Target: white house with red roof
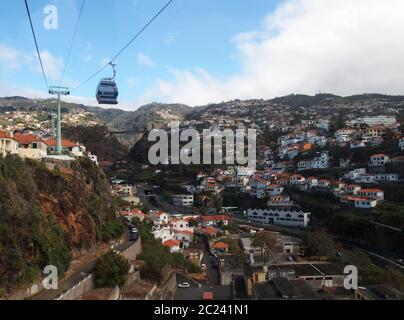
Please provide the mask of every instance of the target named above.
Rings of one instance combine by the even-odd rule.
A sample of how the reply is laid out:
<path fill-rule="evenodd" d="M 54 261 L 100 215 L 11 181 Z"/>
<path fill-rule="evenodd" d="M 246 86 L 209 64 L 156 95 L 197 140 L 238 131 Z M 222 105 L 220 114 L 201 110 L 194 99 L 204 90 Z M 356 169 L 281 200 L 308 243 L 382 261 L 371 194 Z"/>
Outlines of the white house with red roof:
<path fill-rule="evenodd" d="M 380 200 L 384 200 L 384 191 L 380 189 L 360 189 L 362 190 L 358 191 L 358 196 L 368 197 L 373 198 Z"/>
<path fill-rule="evenodd" d="M 169 223 L 172 228 L 177 232 L 185 231 L 189 231 L 193 233 L 194 229 L 194 228 L 189 226 L 189 220 L 188 220 L 181 218 L 178 218 L 171 220 Z"/>
<path fill-rule="evenodd" d="M 121 212 L 121 216 L 122 216 L 128 219 L 128 220 L 132 220 L 134 218 L 138 218 L 142 223 L 146 218 L 147 220 L 147 215 L 140 210 L 138 209 L 134 209 L 130 211 L 123 211 Z"/>
<path fill-rule="evenodd" d="M 154 238 L 159 239 L 163 242 L 170 240 L 175 239 L 175 235 L 174 231 L 171 227 L 167 226 L 155 226 L 152 228 L 152 232 L 154 236 Z"/>
<path fill-rule="evenodd" d="M 63 138 L 62 141 L 62 151 L 68 153 L 69 153 L 76 157 L 83 157 L 86 151 L 85 147 L 81 145 L 77 142 L 74 142 Z M 46 140 L 45 141 L 46 146 L 47 144 L 48 152 L 51 153 L 56 151 L 56 140 L 57 139 L 54 138 Z"/>
<path fill-rule="evenodd" d="M 345 192 L 351 195 L 357 195 L 360 190 L 361 190 L 361 186 L 357 185 L 347 185 L 345 188 Z"/>
<path fill-rule="evenodd" d="M 182 230 L 184 231 L 175 232 L 175 239 L 180 241 L 184 243 L 184 246 L 182 247 L 187 247 L 189 243 L 190 243 L 193 241 L 194 233 L 193 231 L 186 230 Z"/>
<path fill-rule="evenodd" d="M 154 223 L 156 225 L 168 224 L 169 220 L 169 214 L 159 211 L 151 211 L 149 215 L 149 217 Z"/>
<path fill-rule="evenodd" d="M 232 221 L 232 218 L 230 216 L 224 215 L 210 215 L 206 216 L 201 216 L 199 219 L 202 225 L 207 226 L 215 226 L 221 223 L 226 226 Z"/>
<path fill-rule="evenodd" d="M 305 177 L 299 174 L 295 174 L 290 177 L 289 182 L 292 185 L 300 185 L 305 183 L 306 181 Z"/>
<path fill-rule="evenodd" d="M 163 246 L 167 247 L 169 248 L 171 253 L 176 253 L 181 252 L 181 250 L 180 246 L 181 242 L 179 240 L 173 239 L 171 239 L 163 242 Z"/>
<path fill-rule="evenodd" d="M 6 156 L 8 154 L 18 154 L 18 144 L 13 137 L 13 135 L 14 134 L 1 131 L 0 132 L 0 155 Z"/>
<path fill-rule="evenodd" d="M 367 197 L 344 195 L 345 196 L 341 196 L 340 201 L 343 203 L 351 205 L 359 209 L 371 209 L 376 207 L 378 203 L 379 202 L 375 199 L 374 199 Z"/>
<path fill-rule="evenodd" d="M 18 153 L 20 157 L 39 160 L 47 156 L 47 147 L 42 139 L 33 134 L 15 134 L 13 138 L 18 144 Z"/>

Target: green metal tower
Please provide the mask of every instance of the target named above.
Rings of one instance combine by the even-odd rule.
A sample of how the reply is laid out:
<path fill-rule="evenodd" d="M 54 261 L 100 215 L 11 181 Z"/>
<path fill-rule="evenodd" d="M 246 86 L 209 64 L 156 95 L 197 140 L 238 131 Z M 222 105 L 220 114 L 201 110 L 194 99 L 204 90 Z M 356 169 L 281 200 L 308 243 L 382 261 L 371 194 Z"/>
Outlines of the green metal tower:
<path fill-rule="evenodd" d="M 53 95 L 57 95 L 58 99 L 57 122 L 56 135 L 56 154 L 61 156 L 62 152 L 62 140 L 61 119 L 61 95 L 70 95 L 70 89 L 66 87 L 61 87 L 59 86 L 57 87 L 54 86 L 49 88 L 49 94 Z"/>

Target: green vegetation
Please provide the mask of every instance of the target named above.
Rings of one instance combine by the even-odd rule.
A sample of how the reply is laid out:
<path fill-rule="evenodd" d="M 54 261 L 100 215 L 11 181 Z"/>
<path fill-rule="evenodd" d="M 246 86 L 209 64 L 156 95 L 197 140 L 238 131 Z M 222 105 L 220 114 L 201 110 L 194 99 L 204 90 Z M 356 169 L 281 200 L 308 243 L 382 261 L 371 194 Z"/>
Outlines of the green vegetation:
<path fill-rule="evenodd" d="M 335 249 L 335 244 L 333 240 L 326 232 L 320 231 L 311 232 L 305 233 L 304 237 L 305 253 L 306 256 L 313 256 L 333 258 L 335 257 L 336 250 Z"/>
<path fill-rule="evenodd" d="M 94 270 L 95 276 L 95 282 L 97 287 L 113 287 L 118 286 L 122 287 L 125 283 L 127 279 L 130 267 L 129 263 L 125 258 L 120 255 L 113 252 L 109 252 L 97 259 Z"/>
<path fill-rule="evenodd" d="M 24 284 L 32 282 L 39 276 L 46 265 L 55 265 L 58 269 L 59 273 L 63 274 L 68 268 L 70 261 L 70 252 L 65 239 L 65 235 L 53 215 L 45 215 L 41 208 L 40 204 L 35 197 L 36 186 L 32 174 L 32 167 L 25 164 L 19 157 L 0 158 L 0 290 L 7 292 Z"/>
<path fill-rule="evenodd" d="M 72 163 L 71 168 L 56 168 L 52 170 L 47 169 L 44 163 L 31 160 L 23 160 L 17 156 L 0 157 L 0 292 L 5 293 L 29 284 L 38 279 L 42 274 L 43 268 L 48 265 L 55 265 L 58 269 L 60 276 L 64 274 L 69 266 L 71 258 L 70 251 L 91 250 L 96 246 L 98 240 L 108 241 L 114 238 L 118 238 L 124 231 L 123 223 L 116 221 L 115 211 L 118 207 L 111 195 L 107 179 L 103 173 L 90 161 L 86 159 L 78 160 Z"/>
<path fill-rule="evenodd" d="M 222 225 L 222 223 L 220 223 L 219 226 L 222 230 L 227 231 L 231 234 L 238 234 L 239 230 L 239 228 L 237 224 L 235 223 L 230 223 L 227 225 Z"/>
<path fill-rule="evenodd" d="M 273 253 L 277 252 L 281 249 L 280 248 L 277 242 L 276 236 L 272 233 L 264 231 L 263 232 L 259 232 L 254 235 L 252 239 L 252 246 L 258 248 L 260 248 L 261 252 L 261 256 L 262 256 L 264 261 L 266 261 Z"/>
<path fill-rule="evenodd" d="M 351 251 L 345 251 L 349 256 L 349 263 L 358 267 L 359 283 L 362 285 L 367 285 L 378 284 L 383 283 L 391 286 L 401 291 L 404 291 L 404 277 L 403 273 L 389 266 L 385 268 L 382 268 L 375 265 L 365 253 L 359 250 L 355 250 Z"/>
<path fill-rule="evenodd" d="M 128 153 L 128 148 L 119 142 L 116 136 L 112 135 L 110 131 L 107 126 L 97 125 L 99 126 L 89 127 L 82 126 L 74 127 L 69 127 L 63 128 L 64 135 L 69 139 L 73 141 L 78 141 L 84 144 L 88 150 L 97 155 L 99 161 L 115 161 L 121 158 Z"/>
<path fill-rule="evenodd" d="M 386 206 L 392 208 L 389 204 L 386 203 L 369 215 L 369 213 L 364 214 L 360 212 L 353 210 L 338 214 L 337 216 L 330 220 L 328 227 L 331 232 L 345 239 L 353 242 L 361 246 L 370 250 L 381 250 L 389 252 L 393 252 L 399 255 L 404 255 L 404 233 L 378 226 L 372 223 L 373 218 L 372 216 L 380 218 L 378 221 L 390 222 L 398 217 L 399 213 L 386 210 Z"/>

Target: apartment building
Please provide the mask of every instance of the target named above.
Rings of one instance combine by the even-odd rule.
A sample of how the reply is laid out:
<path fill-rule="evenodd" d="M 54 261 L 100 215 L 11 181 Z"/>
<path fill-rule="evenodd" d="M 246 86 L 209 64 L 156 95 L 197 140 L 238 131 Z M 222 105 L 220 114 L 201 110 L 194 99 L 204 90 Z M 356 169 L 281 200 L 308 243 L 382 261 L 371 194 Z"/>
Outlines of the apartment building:
<path fill-rule="evenodd" d="M 248 209 L 248 219 L 253 222 L 260 223 L 266 225 L 277 225 L 293 227 L 307 227 L 309 223 L 310 219 L 311 213 L 304 212 L 300 210 L 288 209 L 281 209 L 275 208 L 273 209 L 270 208 L 266 209 Z"/>

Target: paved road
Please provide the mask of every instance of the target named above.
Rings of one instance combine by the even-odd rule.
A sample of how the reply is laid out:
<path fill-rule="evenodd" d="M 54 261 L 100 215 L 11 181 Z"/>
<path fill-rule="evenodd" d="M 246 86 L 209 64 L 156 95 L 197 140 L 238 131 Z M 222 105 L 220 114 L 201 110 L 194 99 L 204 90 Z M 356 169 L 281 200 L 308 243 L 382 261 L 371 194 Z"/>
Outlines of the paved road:
<path fill-rule="evenodd" d="M 207 267 L 206 271 L 208 278 L 207 283 L 200 288 L 196 287 L 193 285 L 189 288 L 177 288 L 176 292 L 174 296 L 174 300 L 202 300 L 203 293 L 207 291 L 213 292 L 215 300 L 229 300 L 233 299 L 232 294 L 231 286 L 221 286 L 219 280 L 219 273 L 218 269 L 213 268 L 210 262 L 211 258 L 213 257 L 209 255 L 208 243 L 204 242 L 203 245 L 204 255 L 202 261 Z M 182 275 L 177 274 L 177 283 L 184 282 L 185 277 Z M 185 281 L 191 283 L 190 281 Z"/>

